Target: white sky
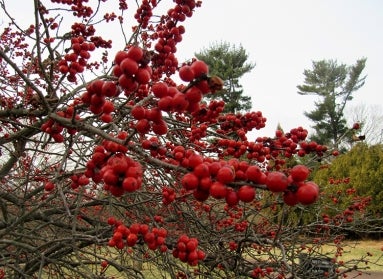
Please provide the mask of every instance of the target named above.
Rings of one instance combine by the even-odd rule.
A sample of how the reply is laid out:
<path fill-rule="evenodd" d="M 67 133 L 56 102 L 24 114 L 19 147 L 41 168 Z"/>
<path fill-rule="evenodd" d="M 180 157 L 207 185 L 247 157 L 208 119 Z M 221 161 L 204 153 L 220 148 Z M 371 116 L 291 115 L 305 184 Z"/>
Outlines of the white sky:
<path fill-rule="evenodd" d="M 185 21 L 186 32 L 183 40 L 178 46 L 178 54 L 179 61 L 190 59 L 195 53 L 214 42 L 225 41 L 238 45 L 242 44 L 249 54 L 251 62 L 255 62 L 256 66 L 251 73 L 245 75 L 240 81 L 244 88 L 244 93 L 251 96 L 253 101 L 253 110 L 260 110 L 268 120 L 266 128 L 256 133 L 257 136 L 272 136 L 279 122 L 286 131 L 295 127 L 302 126 L 310 130 L 311 123 L 302 113 L 313 108 L 314 97 L 297 95 L 296 85 L 302 84 L 304 78 L 303 73 L 304 69 L 311 69 L 312 61 L 324 59 L 336 59 L 339 63 L 354 64 L 358 58 L 367 57 L 367 63 L 364 73 L 368 75 L 365 86 L 354 93 L 354 100 L 348 105 L 353 106 L 358 104 L 375 105 L 383 105 L 382 91 L 383 81 L 382 69 L 383 63 L 383 0 L 377 0 L 248 0 L 222 1 L 216 0 L 203 0 L 202 8 L 197 9 L 193 17 Z M 30 2 L 19 0 L 6 0 L 9 9 L 25 19 L 32 14 Z M 168 0 L 162 0 L 167 7 L 175 5 Z M 131 0 L 127 2 L 133 9 L 136 2 Z M 109 0 L 111 4 L 116 5 L 118 0 Z M 123 45 L 116 38 L 113 43 Z M 131 8 L 130 14 L 134 12 Z"/>
<path fill-rule="evenodd" d="M 256 132 L 260 136 L 273 135 L 278 122 L 286 130 L 299 126 L 310 129 L 311 123 L 302 113 L 312 109 L 315 97 L 298 95 L 296 86 L 303 83 L 303 69 L 311 69 L 312 61 L 327 59 L 336 59 L 339 63 L 354 64 L 358 58 L 367 57 L 366 67 L 364 71 L 367 77 L 365 86 L 354 93 L 354 99 L 349 105 L 366 104 L 383 104 L 383 76 L 382 72 L 383 60 L 383 0 L 271 0 L 265 1 L 253 0 L 220 1 L 204 0 L 202 6 L 186 25 L 186 35 L 179 49 L 181 54 L 187 57 L 204 47 L 208 47 L 211 43 L 223 41 L 242 45 L 248 51 L 251 61 L 256 62 L 256 67 L 240 81 L 244 88 L 244 93 L 252 97 L 254 110 L 261 110 L 268 120 L 266 129 Z"/>

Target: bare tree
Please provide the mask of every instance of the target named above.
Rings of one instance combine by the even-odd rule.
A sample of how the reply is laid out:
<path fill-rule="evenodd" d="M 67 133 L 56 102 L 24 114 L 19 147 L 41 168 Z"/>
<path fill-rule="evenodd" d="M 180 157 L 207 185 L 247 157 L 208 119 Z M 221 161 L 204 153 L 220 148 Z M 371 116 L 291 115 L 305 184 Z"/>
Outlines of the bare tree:
<path fill-rule="evenodd" d="M 313 274 L 312 260 L 320 256 L 332 257 L 332 265 L 320 270 L 320 274 L 331 277 L 360 268 L 355 264 L 368 258 L 342 262 L 339 252 L 346 245 L 341 241 L 348 230 L 357 230 L 356 223 L 346 221 L 343 210 L 322 205 L 319 187 L 308 179 L 309 169 L 301 164 L 295 169 L 287 168 L 285 159 L 312 153 L 318 156 L 326 156 L 328 150 L 321 144 L 306 142 L 307 131 L 299 127 L 287 133 L 278 133 L 275 138 L 258 138 L 256 142 L 247 141 L 246 132 L 264 127 L 266 121 L 261 112 L 222 114 L 224 103 L 220 101 L 205 102 L 203 97 L 222 88 L 222 80 L 209 74 L 207 64 L 199 60 L 181 67 L 176 57 L 176 51 L 186 30 L 182 23 L 197 11 L 201 3 L 192 0 L 162 1 L 139 1 L 134 4 L 121 0 L 117 4 L 104 1 L 33 1 L 33 20 L 25 26 L 19 20 L 26 15 L 11 14 L 4 0 L 0 4 L 8 24 L 2 32 L 0 42 L 0 73 L 1 79 L 0 102 L 0 278 L 181 278 L 307 278 Z M 120 32 L 122 48 L 112 54 L 111 32 Z M 179 85 L 171 78 L 181 72 L 191 81 Z M 134 10 L 134 28 L 126 27 L 127 11 Z M 354 209 L 355 216 L 365 217 L 366 202 Z M 159 5 L 169 10 L 163 15 L 156 15 Z M 326 243 L 333 243 L 329 252 L 323 252 L 321 248 Z"/>

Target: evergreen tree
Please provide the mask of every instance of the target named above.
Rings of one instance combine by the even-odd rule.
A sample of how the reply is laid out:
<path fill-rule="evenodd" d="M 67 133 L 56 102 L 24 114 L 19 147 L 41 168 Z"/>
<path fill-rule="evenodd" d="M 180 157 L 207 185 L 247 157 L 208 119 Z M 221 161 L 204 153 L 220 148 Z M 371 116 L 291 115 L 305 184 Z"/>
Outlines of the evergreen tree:
<path fill-rule="evenodd" d="M 255 64 L 250 63 L 246 63 L 248 59 L 248 54 L 242 45 L 236 46 L 226 42 L 222 42 L 220 43 L 215 43 L 208 48 L 207 47 L 194 55 L 199 59 L 205 61 L 208 65 L 210 74 L 219 76 L 224 82 L 224 89 L 211 96 L 211 98 L 221 98 L 225 103 L 225 112 L 235 113 L 239 111 L 245 111 L 250 110 L 252 106 L 251 101 L 251 97 L 243 95 L 242 85 L 239 83 L 239 79 L 245 74 L 249 72 L 254 68 Z"/>
<path fill-rule="evenodd" d="M 336 60 L 324 60 L 313 62 L 313 66 L 312 70 L 304 70 L 305 81 L 303 85 L 298 85 L 298 94 L 305 95 L 315 95 L 320 98 L 315 103 L 315 109 L 309 112 L 305 112 L 306 116 L 315 123 L 313 127 L 316 133 L 311 139 L 324 144 L 332 145 L 333 147 L 338 148 L 341 140 L 348 131 L 346 120 L 344 116 L 344 110 L 348 101 L 353 99 L 352 93 L 360 88 L 364 85 L 366 76 L 361 76 L 362 72 L 365 67 L 366 59 L 358 59 L 355 65 L 349 66 L 342 64 L 339 65 Z"/>

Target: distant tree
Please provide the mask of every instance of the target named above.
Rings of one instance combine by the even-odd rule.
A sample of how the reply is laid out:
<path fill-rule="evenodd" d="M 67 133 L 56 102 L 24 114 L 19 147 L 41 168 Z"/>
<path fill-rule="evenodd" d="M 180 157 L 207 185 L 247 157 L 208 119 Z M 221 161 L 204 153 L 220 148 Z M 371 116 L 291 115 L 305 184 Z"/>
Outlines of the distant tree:
<path fill-rule="evenodd" d="M 247 63 L 248 55 L 242 45 L 236 46 L 226 42 L 212 44 L 209 48 L 206 48 L 195 54 L 198 59 L 206 62 L 209 67 L 210 74 L 219 76 L 223 80 L 225 85 L 224 89 L 209 97 L 212 98 L 221 98 L 225 103 L 225 112 L 235 113 L 239 111 L 247 111 L 251 109 L 251 96 L 244 96 L 242 86 L 239 82 L 239 79 L 245 74 L 251 71 L 256 65 L 252 63 Z"/>
<path fill-rule="evenodd" d="M 313 173 L 312 177 L 315 182 L 323 185 L 330 184 L 330 187 L 326 188 L 326 194 L 332 193 L 337 200 L 335 201 L 340 204 L 345 204 L 350 201 L 343 199 L 337 199 L 336 197 L 340 191 L 356 191 L 357 196 L 370 197 L 371 201 L 367 211 L 376 216 L 381 216 L 383 213 L 383 166 L 381 162 L 383 161 L 383 145 L 379 144 L 377 145 L 369 146 L 365 143 L 357 143 L 350 151 L 335 158 L 328 167 L 320 169 Z"/>
<path fill-rule="evenodd" d="M 298 94 L 305 95 L 315 95 L 320 98 L 315 103 L 315 109 L 309 112 L 305 112 L 306 117 L 314 122 L 313 127 L 316 133 L 310 139 L 338 148 L 340 145 L 340 141 L 344 138 L 344 134 L 348 132 L 347 122 L 344 116 L 344 110 L 348 101 L 352 100 L 352 94 L 364 85 L 366 76 L 361 76 L 363 69 L 365 68 L 366 58 L 358 59 L 355 65 L 349 66 L 342 64 L 339 65 L 336 60 L 328 60 L 314 61 L 311 70 L 304 70 L 305 79 L 303 84 L 297 86 L 298 90 Z"/>

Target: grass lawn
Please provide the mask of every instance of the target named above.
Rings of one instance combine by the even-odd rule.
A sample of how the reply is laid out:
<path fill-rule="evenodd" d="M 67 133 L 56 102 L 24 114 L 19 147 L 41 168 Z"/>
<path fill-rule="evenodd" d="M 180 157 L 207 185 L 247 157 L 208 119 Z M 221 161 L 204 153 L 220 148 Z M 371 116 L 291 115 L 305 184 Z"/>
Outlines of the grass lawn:
<path fill-rule="evenodd" d="M 350 242 L 349 245 L 351 246 L 346 248 L 341 258 L 344 262 L 348 261 L 366 256 L 366 260 L 368 261 L 368 266 L 370 271 L 376 271 L 383 272 L 383 241 L 364 240 L 356 243 Z M 362 268 L 367 265 L 362 263 L 357 266 Z"/>
<path fill-rule="evenodd" d="M 383 241 L 362 240 L 358 242 L 345 242 L 346 246 L 343 252 L 343 255 L 338 259 L 346 262 L 352 261 L 363 257 L 365 259 L 366 263 L 361 262 L 357 264 L 360 269 L 366 269 L 366 271 L 383 272 Z M 111 266 L 106 269 L 105 272 L 106 278 L 120 279 L 125 278 L 131 279 L 129 278 L 162 279 L 166 279 L 171 278 L 170 275 L 166 275 L 154 266 L 148 263 L 143 263 L 141 268 L 139 268 L 141 273 L 142 273 L 143 277 L 131 275 L 124 274 L 119 272 Z M 333 253 L 334 246 L 328 245 L 329 246 L 322 246 L 323 252 L 328 252 Z M 130 263 L 134 267 L 133 263 L 126 262 L 128 267 Z M 95 269 L 99 270 L 99 265 Z M 43 278 L 49 278 L 44 276 L 43 276 Z"/>
<path fill-rule="evenodd" d="M 367 271 L 383 272 L 383 253 L 382 249 L 383 245 L 383 241 L 363 240 L 364 241 L 352 242 L 344 242 L 347 244 L 343 254 L 339 259 L 346 262 L 365 257 L 366 263 L 359 263 L 358 267 L 363 269 L 368 267 Z M 156 268 L 148 264 L 144 264 L 142 271 L 146 278 L 150 279 L 153 278 L 171 278 L 169 277 L 160 277 L 160 274 L 157 273 Z M 334 248 L 332 246 L 324 247 L 322 249 L 330 251 Z M 115 278 L 121 278 L 114 272 Z"/>

